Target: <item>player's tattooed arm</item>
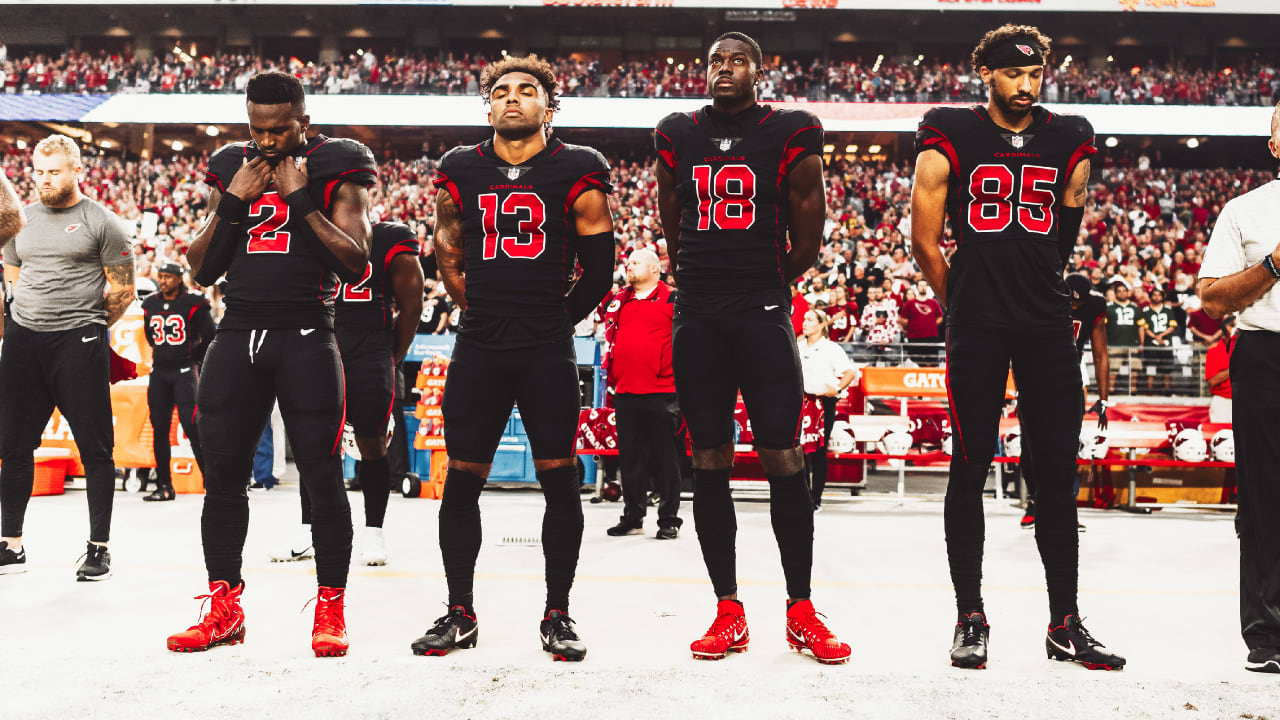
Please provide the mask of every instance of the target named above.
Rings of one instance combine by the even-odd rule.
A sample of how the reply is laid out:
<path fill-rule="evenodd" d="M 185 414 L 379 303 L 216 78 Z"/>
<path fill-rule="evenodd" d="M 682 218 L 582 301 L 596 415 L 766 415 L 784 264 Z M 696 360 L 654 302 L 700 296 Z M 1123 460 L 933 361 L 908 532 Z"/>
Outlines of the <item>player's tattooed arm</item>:
<path fill-rule="evenodd" d="M 790 244 L 786 261 L 789 281 L 803 275 L 817 260 L 827 213 L 825 182 L 821 155 L 810 155 L 799 162 L 787 176 L 789 191 L 789 220 L 788 237 Z"/>
<path fill-rule="evenodd" d="M 941 242 L 945 225 L 945 212 L 951 172 L 950 161 L 940 152 L 927 150 L 918 154 L 912 190 L 911 207 L 911 248 L 912 256 L 941 303 L 946 304 L 949 265 L 941 249 Z"/>
<path fill-rule="evenodd" d="M 655 172 L 658 188 L 658 205 L 660 222 L 667 245 L 667 252 L 672 272 L 676 270 L 680 236 L 680 220 L 681 212 L 680 203 L 676 190 L 677 180 L 662 160 L 655 160 Z"/>
<path fill-rule="evenodd" d="M 442 188 L 437 192 L 436 203 L 436 219 L 433 240 L 434 250 L 440 275 L 451 298 L 458 307 L 465 311 L 467 307 L 465 284 L 465 240 L 461 212 L 446 188 Z"/>
<path fill-rule="evenodd" d="M 128 307 L 135 300 L 135 269 L 132 260 L 122 264 L 104 267 L 104 271 L 109 285 L 105 301 L 107 316 L 107 327 L 112 327 L 124 314 Z"/>
<path fill-rule="evenodd" d="M 414 339 L 423 310 L 424 288 L 423 270 L 417 256 L 411 253 L 399 253 L 393 259 L 390 266 L 391 286 L 397 309 L 394 330 L 395 341 L 394 358 L 397 363 L 402 361 Z"/>
<path fill-rule="evenodd" d="M 1077 164 L 1069 180 L 1063 204 L 1068 207 L 1080 208 L 1084 206 L 1088 195 L 1088 183 L 1091 172 L 1091 161 L 1085 158 Z"/>
<path fill-rule="evenodd" d="M 0 172 L 0 247 L 16 235 L 26 222 L 21 202 L 15 190 L 3 172 Z"/>

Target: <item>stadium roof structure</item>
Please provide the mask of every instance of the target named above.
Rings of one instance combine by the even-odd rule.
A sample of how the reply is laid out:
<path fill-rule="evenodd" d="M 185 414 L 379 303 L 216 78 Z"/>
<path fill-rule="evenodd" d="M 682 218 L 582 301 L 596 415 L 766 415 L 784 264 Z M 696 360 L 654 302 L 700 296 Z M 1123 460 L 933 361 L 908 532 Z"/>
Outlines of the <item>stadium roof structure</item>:
<path fill-rule="evenodd" d="M 138 124 L 245 123 L 244 99 L 238 94 L 121 94 L 117 95 L 0 95 L 0 120 Z M 1132 135 L 1269 136 L 1271 107 L 1243 107 L 1071 104 L 1051 104 L 1046 106 L 1056 112 L 1087 116 L 1098 133 Z M 329 125 L 416 127 L 482 127 L 487 125 L 485 104 L 474 96 L 344 95 L 314 95 L 308 98 L 308 108 L 315 123 Z M 565 128 L 620 128 L 651 129 L 668 113 L 694 110 L 707 102 L 703 99 L 564 98 L 554 124 Z M 808 110 L 819 117 L 828 131 L 861 132 L 914 132 L 920 118 L 934 104 L 802 102 L 774 105 Z"/>

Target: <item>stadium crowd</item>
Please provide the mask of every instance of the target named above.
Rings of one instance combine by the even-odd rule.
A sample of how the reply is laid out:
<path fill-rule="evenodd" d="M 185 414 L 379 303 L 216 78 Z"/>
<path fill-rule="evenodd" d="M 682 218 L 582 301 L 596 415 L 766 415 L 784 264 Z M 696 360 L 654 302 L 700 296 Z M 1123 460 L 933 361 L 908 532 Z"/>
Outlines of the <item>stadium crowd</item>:
<path fill-rule="evenodd" d="M 1200 311 L 1194 293 L 1195 278 L 1213 223 L 1227 200 L 1272 180 L 1271 172 L 1226 169 L 1188 170 L 1152 167 L 1146 156 L 1121 165 L 1098 163 L 1078 246 L 1068 269 L 1088 273 L 1097 290 L 1113 301 L 1117 284 L 1124 284 L 1138 309 L 1147 307 L 1152 290 L 1163 290 L 1176 316 L 1180 343 L 1207 345 L 1217 326 Z M 828 219 L 826 237 L 818 262 L 797 285 L 797 307 L 819 307 L 832 316 L 832 340 L 849 343 L 867 359 L 910 336 L 902 311 L 908 303 L 933 297 L 909 254 L 911 165 L 891 162 L 856 163 L 840 160 L 828 166 Z M 140 288 L 155 280 L 155 268 L 168 261 L 184 264 L 185 245 L 194 234 L 208 194 L 200 176 L 206 158 L 177 155 L 145 161 L 126 161 L 110 156 L 86 156 L 83 192 L 139 226 L 138 271 Z M 670 265 L 657 217 L 656 184 L 650 160 L 614 160 L 612 175 L 619 252 L 616 282 L 624 284 L 626 256 L 640 247 L 656 251 L 666 273 Z M 434 220 L 433 157 L 388 161 L 380 167 L 380 183 L 371 194 L 371 211 L 377 221 L 403 222 L 428 241 Z M 441 283 L 430 282 L 423 331 L 450 332 L 458 320 Z M 35 200 L 35 189 L 26 174 L 28 154 L 11 150 L 1 165 L 22 196 Z M 578 328 L 581 334 L 593 334 L 601 329 L 598 316 Z"/>
<path fill-rule="evenodd" d="M 264 70 L 281 69 L 295 73 L 311 93 L 476 94 L 479 74 L 488 59 L 470 55 L 380 57 L 368 51 L 331 63 L 304 62 L 295 58 L 267 59 L 237 53 L 198 58 L 172 52 L 143 61 L 120 55 L 67 51 L 56 58 L 37 53 L 0 61 L 0 85 L 6 93 L 240 93 L 251 76 Z M 1250 60 L 1235 67 L 1196 67 L 1186 63 L 1127 66 L 1112 62 L 1096 67 L 1070 61 L 1048 68 L 1044 91 L 1045 101 L 1112 104 L 1270 105 L 1280 93 L 1280 57 Z M 926 60 L 922 57 L 880 58 L 828 63 L 788 58 L 769 66 L 759 94 L 763 100 L 889 102 L 985 102 L 987 92 L 964 58 Z M 705 97 L 705 75 L 699 63 L 686 64 L 665 58 L 626 62 L 609 68 L 599 61 L 564 55 L 553 60 L 566 96 L 633 97 Z"/>

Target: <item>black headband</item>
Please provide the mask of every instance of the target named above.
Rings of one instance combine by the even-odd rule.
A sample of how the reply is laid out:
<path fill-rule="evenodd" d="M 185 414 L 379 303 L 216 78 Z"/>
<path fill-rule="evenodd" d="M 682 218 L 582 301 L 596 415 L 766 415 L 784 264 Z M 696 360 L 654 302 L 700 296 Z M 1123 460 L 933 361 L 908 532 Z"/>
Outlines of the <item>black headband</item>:
<path fill-rule="evenodd" d="M 988 50 L 982 64 L 992 70 L 1012 67 L 1019 67 L 1045 64 L 1045 59 L 1041 52 L 1038 41 L 1030 35 L 1016 35 L 1000 41 Z"/>

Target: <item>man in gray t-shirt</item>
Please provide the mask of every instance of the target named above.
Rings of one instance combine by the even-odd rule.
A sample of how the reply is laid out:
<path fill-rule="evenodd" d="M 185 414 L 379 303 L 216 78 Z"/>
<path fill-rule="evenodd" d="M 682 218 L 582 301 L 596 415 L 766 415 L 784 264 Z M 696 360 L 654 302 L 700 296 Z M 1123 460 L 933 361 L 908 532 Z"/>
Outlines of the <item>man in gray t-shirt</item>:
<path fill-rule="evenodd" d="M 0 575 L 25 571 L 27 557 L 22 544 L 24 514 L 33 488 L 34 452 L 55 405 L 70 424 L 85 472 L 91 529 L 85 559 L 77 571 L 77 580 L 101 580 L 110 576 L 110 556 L 107 550 L 115 482 L 108 331 L 134 299 L 134 269 L 129 229 L 118 217 L 79 192 L 80 152 L 73 139 L 54 134 L 39 143 L 32 154 L 32 175 L 41 200 L 25 208 L 26 225 L 11 239 L 2 237 L 5 284 L 12 296 L 8 314 L 0 328 L 5 343 L 0 358 L 0 533 Z"/>

